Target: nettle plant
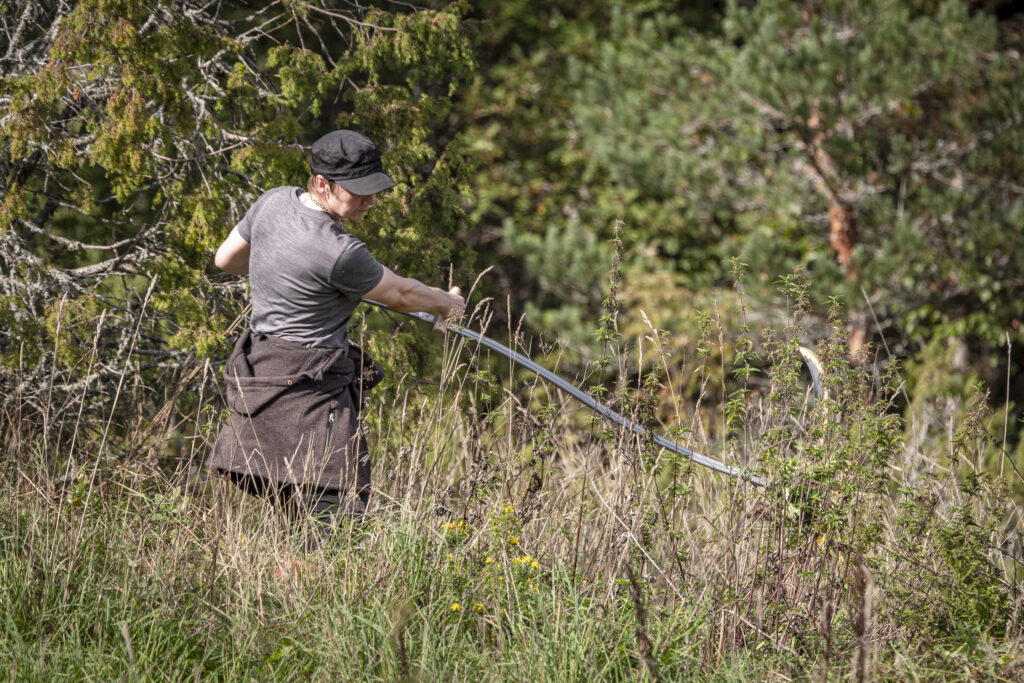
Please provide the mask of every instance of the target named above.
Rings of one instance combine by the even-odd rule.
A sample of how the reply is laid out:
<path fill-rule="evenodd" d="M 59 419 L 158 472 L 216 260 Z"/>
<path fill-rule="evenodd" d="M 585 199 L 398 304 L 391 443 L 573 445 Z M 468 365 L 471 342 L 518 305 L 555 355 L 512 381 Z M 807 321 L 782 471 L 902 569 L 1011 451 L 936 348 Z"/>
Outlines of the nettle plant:
<path fill-rule="evenodd" d="M 975 401 L 975 410 L 954 433 L 952 462 L 941 477 L 934 461 L 909 451 L 904 438 L 907 426 L 898 406 L 902 391 L 897 363 L 890 362 L 882 370 L 863 353 L 850 358 L 841 306 L 832 299 L 827 318 L 832 332 L 816 345 L 822 368 L 820 394 L 810 389 L 804 378 L 800 339 L 806 335 L 800 324 L 810 307 L 806 280 L 798 274 L 782 279 L 781 291 L 789 299 L 791 319 L 786 329 L 763 331 L 760 359 L 742 329 L 732 358 L 735 387 L 724 407 L 726 451 L 759 464 L 767 486 L 755 493 L 736 487 L 725 537 L 727 566 L 711 579 L 722 607 L 732 604 L 744 618 L 727 623 L 727 638 L 737 643 L 769 637 L 776 651 L 829 652 L 838 647 L 866 648 L 909 633 L 924 644 L 951 638 L 976 642 L 985 634 L 1004 634 L 1013 623 L 1012 588 L 995 559 L 1006 522 L 1006 489 L 972 465 L 991 438 L 986 429 L 984 398 Z M 762 365 L 771 389 L 757 401 L 751 400 L 744 382 Z"/>
<path fill-rule="evenodd" d="M 777 614 L 776 628 L 786 628 L 792 641 L 812 639 L 821 634 L 830 639 L 837 614 L 852 608 L 848 601 L 853 578 L 877 549 L 883 535 L 879 524 L 887 499 L 887 467 L 900 455 L 902 422 L 889 408 L 885 383 L 877 397 L 864 365 L 848 360 L 842 323 L 835 305 L 829 315 L 834 333 L 818 346 L 824 372 L 821 396 L 810 397 L 800 378 L 802 365 L 797 324 L 807 305 L 805 283 L 790 277 L 782 286 L 793 302 L 794 327 L 783 337 L 768 329 L 763 338 L 771 385 L 762 413 L 763 431 L 755 447 L 768 483 L 748 532 L 756 537 L 759 568 L 750 578 L 749 592 L 765 602 L 765 614 L 758 616 L 770 623 Z"/>
<path fill-rule="evenodd" d="M 984 393 L 974 395 L 965 418 L 952 432 L 950 456 L 947 463 L 925 462 L 917 466 L 921 473 L 915 486 L 904 483 L 893 494 L 896 511 L 889 523 L 893 561 L 880 568 L 880 581 L 888 593 L 887 612 L 910 636 L 929 646 L 944 642 L 967 642 L 969 655 L 986 635 L 1002 637 L 1020 629 L 1020 529 L 1014 529 L 1012 518 L 1018 507 L 1010 500 L 1008 483 L 976 466 L 986 447 L 994 440 L 987 427 L 989 412 Z"/>
<path fill-rule="evenodd" d="M 1004 487 L 988 479 L 974 463 L 990 441 L 983 396 L 955 433 L 952 464 L 940 478 L 936 454 L 917 454 L 904 439 L 913 420 L 896 361 L 881 363 L 866 349 L 851 358 L 844 314 L 838 299 L 831 299 L 825 321 L 826 335 L 815 344 L 820 365 L 819 387 L 808 381 L 802 346 L 810 336 L 802 325 L 813 320 L 806 278 L 798 272 L 781 280 L 779 289 L 788 302 L 789 317 L 783 326 L 763 330 L 757 343 L 746 313 L 742 287 L 743 263 L 733 262 L 740 327 L 730 331 L 721 311 L 696 316 L 693 360 L 681 370 L 694 376 L 676 383 L 668 366 L 680 359 L 667 334 L 649 324 L 655 353 L 632 359 L 618 332 L 620 309 L 614 297 L 619 281 L 615 267 L 598 338 L 605 343 L 595 395 L 638 423 L 670 435 L 730 464 L 755 469 L 767 484 L 761 489 L 735 479 L 725 485 L 628 430 L 614 430 L 595 417 L 594 430 L 620 465 L 607 464 L 609 478 L 623 477 L 615 513 L 633 538 L 609 550 L 608 559 L 632 557 L 642 574 L 687 587 L 687 599 L 706 608 L 705 653 L 750 646 L 815 658 L 856 650 L 864 667 L 872 649 L 909 634 L 922 644 L 950 639 L 977 643 L 988 633 L 999 635 L 1013 627 L 1013 591 L 997 561 L 996 550 L 1013 555 Z M 679 405 L 693 406 L 693 416 L 685 417 Z"/>

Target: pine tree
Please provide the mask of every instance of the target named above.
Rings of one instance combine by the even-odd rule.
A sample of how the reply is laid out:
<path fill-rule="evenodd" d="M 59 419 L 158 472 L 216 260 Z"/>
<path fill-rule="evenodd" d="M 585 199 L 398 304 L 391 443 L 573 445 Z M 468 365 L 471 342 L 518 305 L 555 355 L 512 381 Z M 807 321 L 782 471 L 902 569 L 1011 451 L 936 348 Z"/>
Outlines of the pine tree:
<path fill-rule="evenodd" d="M 953 336 L 973 339 L 991 348 L 1004 344 L 1007 330 L 1018 343 L 1023 337 L 1024 301 L 1018 295 L 1024 263 L 1024 236 L 1018 227 L 1024 208 L 1024 92 L 1019 51 L 1001 43 L 995 19 L 955 0 L 931 4 L 866 0 L 862 2 L 768 0 L 750 6 L 730 3 L 721 24 L 722 34 L 698 33 L 667 16 L 644 19 L 623 13 L 597 59 L 578 70 L 575 110 L 581 144 L 595 170 L 613 177 L 612 191 L 632 192 L 653 220 L 633 222 L 647 240 L 674 245 L 666 254 L 695 251 L 719 262 L 735 254 L 771 281 L 800 265 L 811 275 L 816 299 L 840 295 L 854 313 L 864 314 L 863 285 L 881 317 L 881 325 L 904 349 L 916 339 Z M 678 256 L 680 273 L 688 275 L 687 258 Z M 858 335 L 867 327 L 862 317 L 856 326 Z"/>

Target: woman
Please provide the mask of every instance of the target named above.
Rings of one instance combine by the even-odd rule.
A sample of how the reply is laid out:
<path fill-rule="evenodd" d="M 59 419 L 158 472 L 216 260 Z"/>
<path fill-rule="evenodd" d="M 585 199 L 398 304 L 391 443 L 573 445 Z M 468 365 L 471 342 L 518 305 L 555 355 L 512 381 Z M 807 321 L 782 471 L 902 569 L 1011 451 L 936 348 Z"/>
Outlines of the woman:
<path fill-rule="evenodd" d="M 382 168 L 380 151 L 369 139 L 352 131 L 339 129 L 314 142 L 306 190 L 288 186 L 271 189 L 260 196 L 216 251 L 215 265 L 226 272 L 249 276 L 252 304 L 250 326 L 239 339 L 225 367 L 228 405 L 234 413 L 220 432 L 208 465 L 225 473 L 246 492 L 266 497 L 300 517 L 330 522 L 339 514 L 363 513 L 370 493 L 370 473 L 366 443 L 358 431 L 357 416 L 365 391 L 379 380 L 380 370 L 348 338 L 348 320 L 363 296 L 402 311 L 428 311 L 445 317 L 465 310 L 463 297 L 398 275 L 375 260 L 363 243 L 345 228 L 360 221 L 375 202 L 376 194 L 396 185 Z"/>

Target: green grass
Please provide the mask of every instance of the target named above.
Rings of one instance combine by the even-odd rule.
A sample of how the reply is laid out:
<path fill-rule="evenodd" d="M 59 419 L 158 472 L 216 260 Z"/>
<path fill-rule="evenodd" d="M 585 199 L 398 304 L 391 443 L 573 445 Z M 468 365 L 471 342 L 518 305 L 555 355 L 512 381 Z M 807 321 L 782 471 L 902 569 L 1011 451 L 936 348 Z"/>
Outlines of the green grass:
<path fill-rule="evenodd" d="M 634 678 L 638 671 L 635 610 L 625 585 L 573 577 L 565 564 L 536 560 L 493 530 L 498 527 L 445 529 L 402 509 L 382 513 L 340 532 L 322 549 L 305 554 L 282 521 L 259 504 L 233 494 L 230 508 L 189 501 L 182 519 L 153 520 L 160 511 L 131 489 L 137 481 L 112 483 L 95 495 L 84 513 L 30 497 L 4 509 L 5 551 L 0 562 L 0 591 L 3 595 L 3 660 L 19 679 L 73 678 L 109 681 L 126 673 L 146 679 L 178 680 L 198 674 L 240 678 L 342 677 L 347 680 L 417 678 L 582 680 Z M 661 605 L 650 617 L 651 638 L 663 648 L 658 668 L 677 677 L 700 663 L 685 637 L 693 618 L 687 605 Z"/>
<path fill-rule="evenodd" d="M 440 389 L 397 380 L 372 401 L 368 414 L 376 493 L 366 520 L 343 527 L 320 549 L 307 552 L 294 526 L 262 502 L 248 497 L 200 467 L 220 416 L 212 409 L 179 416 L 165 438 L 139 414 L 118 433 L 33 431 L 31 420 L 4 421 L 11 456 L 0 468 L 0 668 L 14 680 L 631 680 L 1019 680 L 1024 674 L 1022 511 L 1008 494 L 1009 482 L 974 470 L 979 454 L 991 446 L 982 401 L 955 421 L 909 424 L 894 416 L 868 368 L 846 361 L 840 339 L 821 343 L 829 398 L 815 399 L 805 392 L 792 339 L 765 344 L 771 391 L 757 395 L 744 382 L 728 388 L 724 371 L 703 363 L 686 371 L 731 397 L 729 408 L 680 415 L 655 428 L 689 427 L 688 445 L 731 462 L 760 461 L 770 485 L 761 489 L 689 467 L 622 431 L 612 430 L 536 384 L 478 387 L 479 372 L 460 363 L 469 350 L 449 347 Z M 642 389 L 612 388 L 608 399 L 640 414 L 658 403 L 660 383 L 637 383 Z M 142 432 L 151 439 L 126 460 L 124 444 L 143 443 Z M 662 362 L 665 385 L 677 386 L 669 362 Z M 940 430 L 949 451 L 932 450 Z"/>

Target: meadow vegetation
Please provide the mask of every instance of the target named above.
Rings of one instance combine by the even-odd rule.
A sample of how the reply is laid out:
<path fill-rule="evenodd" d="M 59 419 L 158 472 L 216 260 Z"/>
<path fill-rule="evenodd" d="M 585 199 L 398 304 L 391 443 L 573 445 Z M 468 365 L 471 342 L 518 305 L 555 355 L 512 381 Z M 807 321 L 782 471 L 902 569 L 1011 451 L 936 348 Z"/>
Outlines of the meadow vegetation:
<path fill-rule="evenodd" d="M 762 472 L 764 488 L 701 469 L 595 417 L 514 368 L 497 381 L 493 363 L 464 341 L 448 337 L 438 386 L 401 376 L 368 407 L 376 490 L 372 512 L 310 546 L 300 526 L 204 470 L 202 460 L 222 415 L 203 408 L 173 417 L 170 429 L 129 455 L 104 443 L 101 432 L 76 424 L 71 440 L 49 445 L 5 416 L 10 452 L 0 475 L 0 564 L 1 662 L 13 678 L 272 679 L 669 680 L 1019 679 L 1024 672 L 1024 637 L 1021 631 L 1024 521 L 1006 483 L 980 465 L 998 446 L 981 396 L 951 423 L 919 424 L 892 409 L 901 385 L 897 371 L 874 375 L 874 365 L 847 356 L 842 320 L 818 349 L 825 369 L 821 394 L 812 391 L 799 354 L 806 284 L 789 277 L 783 285 L 792 311 L 787 327 L 766 331 L 755 352 L 745 329 L 724 330 L 719 316 L 707 315 L 689 363 L 679 366 L 667 355 L 663 331 L 628 340 L 617 334 L 614 300 L 602 331 L 609 351 L 582 379 L 610 404 L 653 429 L 665 421 L 676 438 L 697 451 Z M 685 375 L 697 378 L 706 410 L 672 394 Z M 763 367 L 766 384 L 748 382 Z"/>

